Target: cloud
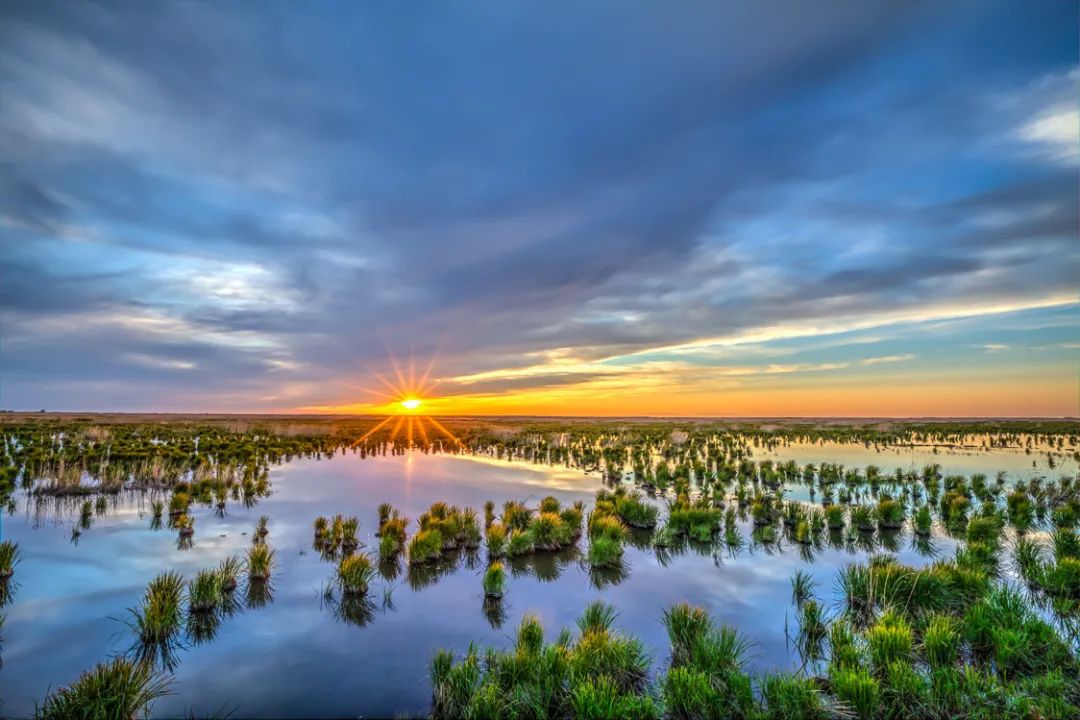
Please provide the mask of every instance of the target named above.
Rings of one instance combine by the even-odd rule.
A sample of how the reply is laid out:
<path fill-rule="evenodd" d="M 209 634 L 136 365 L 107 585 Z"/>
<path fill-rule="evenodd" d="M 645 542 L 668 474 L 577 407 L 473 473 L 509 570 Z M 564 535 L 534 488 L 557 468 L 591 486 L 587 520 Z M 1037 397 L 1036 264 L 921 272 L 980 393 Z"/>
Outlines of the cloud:
<path fill-rule="evenodd" d="M 1009 3 L 817 3 L 812 11 L 795 0 L 779 8 L 690 3 L 679 13 L 658 13 L 652 2 L 598 3 L 571 8 L 444 3 L 423 10 L 329 2 L 316 13 L 294 3 L 128 5 L 6 3 L 0 13 L 0 130 L 8 140 L 0 151 L 0 304 L 5 314 L 4 405 L 35 406 L 81 397 L 89 408 L 186 407 L 220 389 L 229 407 L 280 408 L 331 403 L 359 375 L 387 368 L 386 356 L 438 357 L 440 376 L 513 391 L 541 378 L 551 386 L 623 381 L 634 373 L 612 369 L 614 358 L 676 362 L 662 371 L 721 385 L 723 365 L 732 379 L 771 375 L 760 368 L 814 368 L 861 362 L 781 347 L 788 340 L 1043 306 L 1075 297 L 1078 179 L 1063 150 L 1076 84 L 1075 7 L 1017 8 Z M 1005 21 L 1011 30 L 991 51 L 984 39 Z M 110 395 L 125 378 L 139 391 Z M 793 19 L 781 39 L 776 14 Z"/>

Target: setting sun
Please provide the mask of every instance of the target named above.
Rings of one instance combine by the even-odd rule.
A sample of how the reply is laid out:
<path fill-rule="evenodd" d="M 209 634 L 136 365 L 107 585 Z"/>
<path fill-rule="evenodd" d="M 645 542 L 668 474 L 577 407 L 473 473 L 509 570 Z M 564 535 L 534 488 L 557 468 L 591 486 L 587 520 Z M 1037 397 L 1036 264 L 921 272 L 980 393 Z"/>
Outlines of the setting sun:
<path fill-rule="evenodd" d="M 406 409 L 411 411 L 419 408 L 422 403 L 421 399 L 413 398 L 407 398 L 409 399 L 402 400 L 400 404 Z"/>

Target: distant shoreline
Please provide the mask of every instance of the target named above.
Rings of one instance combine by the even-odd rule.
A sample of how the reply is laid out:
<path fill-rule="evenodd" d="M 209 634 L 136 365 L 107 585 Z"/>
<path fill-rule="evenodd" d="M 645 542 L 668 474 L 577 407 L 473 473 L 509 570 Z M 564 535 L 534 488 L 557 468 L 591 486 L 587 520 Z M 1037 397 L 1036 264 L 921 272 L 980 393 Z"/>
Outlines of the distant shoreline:
<path fill-rule="evenodd" d="M 1072 416 L 815 416 L 677 416 L 557 415 L 461 415 L 447 414 L 434 416 L 448 420 L 495 422 L 499 421 L 619 422 L 640 423 L 661 422 L 817 424 L 838 425 L 1007 422 L 1080 422 L 1080 418 Z M 0 421 L 39 419 L 121 421 L 180 420 L 219 421 L 239 420 L 248 421 L 361 421 L 387 417 L 386 413 L 356 414 L 291 413 L 102 412 L 86 411 L 20 411 L 2 410 L 0 414 Z"/>

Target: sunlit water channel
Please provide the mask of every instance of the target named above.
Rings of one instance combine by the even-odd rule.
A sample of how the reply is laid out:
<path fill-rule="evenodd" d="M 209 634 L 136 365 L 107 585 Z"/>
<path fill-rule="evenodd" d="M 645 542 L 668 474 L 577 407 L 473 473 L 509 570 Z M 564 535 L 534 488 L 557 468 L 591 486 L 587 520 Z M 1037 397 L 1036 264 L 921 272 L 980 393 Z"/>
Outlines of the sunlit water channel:
<path fill-rule="evenodd" d="M 623 575 L 595 575 L 576 553 L 542 554 L 514 563 L 500 619 L 485 611 L 481 586 L 484 552 L 459 554 L 453 562 L 432 572 L 410 573 L 403 561 L 395 577 L 379 577 L 371 593 L 372 613 L 363 626 L 342 620 L 321 593 L 335 568 L 311 548 L 313 518 L 340 513 L 361 518 L 361 540 L 374 549 L 377 504 L 388 501 L 413 520 L 437 499 L 480 509 L 485 501 L 528 500 L 533 507 L 543 496 L 590 502 L 602 480 L 579 471 L 461 456 L 414 454 L 363 458 L 349 454 L 329 460 L 298 460 L 271 470 L 273 494 L 249 509 L 231 501 L 223 516 L 199 506 L 192 547 L 179 549 L 175 530 L 151 528 L 146 498 L 122 495 L 74 543 L 70 534 L 77 512 L 48 507 L 35 514 L 25 493 L 16 494 L 17 512 L 3 518 L 3 536 L 18 541 L 23 554 L 3 634 L 0 715 L 28 717 L 50 688 L 66 684 L 97 662 L 129 648 L 132 633 L 124 622 L 152 576 L 170 568 L 190 577 L 232 555 L 246 552 L 257 517 L 270 516 L 269 544 L 278 552 L 271 600 L 260 607 L 242 608 L 223 622 L 212 640 L 180 648 L 170 695 L 154 704 L 155 716 L 311 717 L 376 716 L 426 713 L 431 698 L 426 664 L 437 647 L 463 652 L 471 641 L 505 647 L 526 610 L 540 614 L 551 638 L 595 598 L 614 604 L 619 613 L 618 627 L 642 638 L 653 651 L 654 671 L 663 667 L 667 643 L 660 617 L 664 609 L 681 600 L 704 606 L 719 620 L 737 627 L 754 642 L 751 670 L 798 667 L 798 662 L 787 641 L 791 575 L 800 567 L 816 576 L 819 596 L 832 602 L 835 570 L 865 555 L 867 549 L 827 545 L 808 551 L 786 541 L 769 549 L 748 545 L 739 552 L 693 544 L 667 558 L 646 547 L 628 547 Z M 894 448 L 878 451 L 855 445 L 817 444 L 755 451 L 755 457 L 805 462 L 840 462 L 854 468 L 874 464 L 886 472 L 940 462 L 944 473 L 1008 472 L 1011 479 L 1076 473 L 1076 461 L 1061 454 L 1052 470 L 1043 455 L 1013 450 Z M 927 564 L 934 556 L 914 546 L 910 532 L 886 538 L 887 548 L 908 564 Z M 938 554 L 951 554 L 956 543 L 941 535 L 932 541 Z M 749 541 L 751 526 L 742 524 L 743 536 Z M 806 497 L 801 486 L 791 496 Z"/>

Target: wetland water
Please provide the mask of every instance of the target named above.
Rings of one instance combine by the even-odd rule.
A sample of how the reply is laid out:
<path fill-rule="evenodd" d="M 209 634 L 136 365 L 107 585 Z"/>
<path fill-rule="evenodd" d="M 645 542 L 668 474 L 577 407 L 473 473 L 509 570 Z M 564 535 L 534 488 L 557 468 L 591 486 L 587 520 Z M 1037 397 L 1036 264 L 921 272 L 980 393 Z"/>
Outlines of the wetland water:
<path fill-rule="evenodd" d="M 739 551 L 693 544 L 663 556 L 643 543 L 628 545 L 623 574 L 593 574 L 577 551 L 535 555 L 513 562 L 500 618 L 485 612 L 480 580 L 485 564 L 484 550 L 457 553 L 452 561 L 416 574 L 401 561 L 396 574 L 385 569 L 372 585 L 370 614 L 362 626 L 342 619 L 321 592 L 336 568 L 311 547 L 313 518 L 341 513 L 360 518 L 360 539 L 372 552 L 378 504 L 388 501 L 413 521 L 436 500 L 480 509 L 486 501 L 527 500 L 532 507 L 546 495 L 589 503 L 602 482 L 598 474 L 476 457 L 412 453 L 401 455 L 296 460 L 270 469 L 272 493 L 249 508 L 231 501 L 223 515 L 203 506 L 195 510 L 196 532 L 190 547 L 179 548 L 175 530 L 151 528 L 148 497 L 126 492 L 110 499 L 108 506 L 75 541 L 71 533 L 81 501 L 46 500 L 37 510 L 23 490 L 15 494 L 15 511 L 3 517 L 3 538 L 18 541 L 22 553 L 3 635 L 0 716 L 28 717 L 49 689 L 67 684 L 103 658 L 125 651 L 131 643 L 127 609 L 137 604 L 148 582 L 162 570 L 176 570 L 188 577 L 248 548 L 258 516 L 270 516 L 268 543 L 278 552 L 271 596 L 226 616 L 213 638 L 197 644 L 188 638 L 177 654 L 170 695 L 154 703 L 153 716 L 313 717 L 374 716 L 427 713 L 430 701 L 428 662 L 437 647 L 463 652 L 471 641 L 507 648 L 523 613 L 533 610 L 543 619 L 549 640 L 575 620 L 588 602 L 601 598 L 619 610 L 618 628 L 641 637 L 653 651 L 654 671 L 664 665 L 667 642 L 661 611 L 680 600 L 703 606 L 718 620 L 738 628 L 754 642 L 750 669 L 795 668 L 799 663 L 786 639 L 786 623 L 791 613 L 791 575 L 800 568 L 815 576 L 821 597 L 832 598 L 835 570 L 874 549 L 835 543 L 808 550 L 786 540 L 770 547 L 751 544 L 749 520 L 739 523 L 747 544 Z M 939 462 L 944 473 L 1007 472 L 1010 482 L 1038 475 L 1051 479 L 1076 472 L 1076 462 L 1063 454 L 1050 469 L 1043 454 L 1012 450 L 893 448 L 877 451 L 858 445 L 825 443 L 754 450 L 754 458 L 880 466 L 885 473 Z M 884 538 L 886 549 L 913 566 L 933 561 L 934 553 L 917 547 L 909 530 Z M 937 554 L 951 555 L 956 542 L 939 534 L 932 542 Z M 788 496 L 806 498 L 806 486 L 798 486 Z"/>

